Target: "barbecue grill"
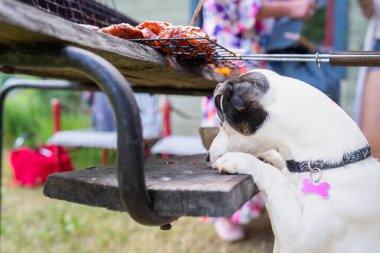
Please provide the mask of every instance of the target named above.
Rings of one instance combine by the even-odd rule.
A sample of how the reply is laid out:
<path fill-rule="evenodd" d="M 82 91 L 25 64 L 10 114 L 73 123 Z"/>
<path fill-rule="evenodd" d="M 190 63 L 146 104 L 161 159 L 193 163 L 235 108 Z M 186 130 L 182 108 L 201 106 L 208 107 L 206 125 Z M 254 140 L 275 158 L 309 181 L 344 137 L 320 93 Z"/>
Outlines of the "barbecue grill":
<path fill-rule="evenodd" d="M 113 24 L 126 23 L 136 26 L 138 22 L 116 11 L 116 5 L 114 0 L 103 0 L 102 3 L 92 0 L 19 0 L 42 10 L 79 24 L 83 24 L 92 25 L 100 27 L 105 27 Z M 147 45 L 156 49 L 166 49 L 166 53 L 171 56 L 175 57 L 180 60 L 191 60 L 199 64 L 206 63 L 204 64 L 213 63 L 207 68 L 226 67 L 233 69 L 242 66 L 242 60 L 238 58 L 236 54 L 208 38 L 184 38 L 182 39 L 132 39 L 131 41 Z M 213 48 L 214 52 L 211 58 L 206 57 L 206 54 L 199 50 L 201 48 Z M 189 42 L 197 40 L 196 44 Z M 245 61 L 249 65 L 249 61 Z"/>
<path fill-rule="evenodd" d="M 348 53 L 342 52 L 333 52 L 329 54 L 319 54 L 318 52 L 314 54 L 265 54 L 243 55 L 235 53 L 220 45 L 216 42 L 207 38 L 192 38 L 164 39 L 131 39 L 131 41 L 147 45 L 155 49 L 164 50 L 169 55 L 183 61 L 191 60 L 198 64 L 206 64 L 209 69 L 225 67 L 232 69 L 239 68 L 243 66 L 256 66 L 255 62 L 260 61 L 284 61 L 315 62 L 319 68 L 321 63 L 329 63 L 335 66 L 377 66 L 380 59 L 379 54 L 374 52 L 352 52 Z M 80 24 L 94 25 L 100 27 L 105 27 L 113 24 L 124 23 L 128 23 L 135 26 L 138 22 L 116 11 L 116 5 L 114 0 L 105 0 L 101 3 L 94 0 L 19 0 L 36 7 L 40 9 Z M 201 48 L 213 48 L 214 50 L 211 57 L 208 57 Z"/>

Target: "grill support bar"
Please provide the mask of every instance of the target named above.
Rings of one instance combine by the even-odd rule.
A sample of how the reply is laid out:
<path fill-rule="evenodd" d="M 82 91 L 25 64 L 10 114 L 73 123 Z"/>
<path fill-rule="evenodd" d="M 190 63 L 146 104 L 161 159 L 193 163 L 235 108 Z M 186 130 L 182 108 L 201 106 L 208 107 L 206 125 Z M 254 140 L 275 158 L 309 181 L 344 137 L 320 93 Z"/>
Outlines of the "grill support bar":
<path fill-rule="evenodd" d="M 146 190 L 143 161 L 144 160 L 143 143 L 139 111 L 130 85 L 116 68 L 107 61 L 97 55 L 83 49 L 71 46 L 63 47 L 38 47 L 18 49 L 12 49 L 0 48 L 0 65 L 9 69 L 17 68 L 38 69 L 70 69 L 79 71 L 99 86 L 99 87 L 108 97 L 115 114 L 117 133 L 117 163 L 116 163 L 121 202 L 126 210 L 134 220 L 144 225 L 159 226 L 164 229 L 170 228 L 170 223 L 176 218 L 170 217 L 160 217 L 153 211 L 150 196 Z M 9 89 L 5 88 L 1 91 L 0 98 L 0 123 L 2 123 L 4 99 Z M 1 125 L 0 130 L 0 134 L 3 134 Z M 2 147 L 2 143 L 0 143 L 0 150 Z"/>

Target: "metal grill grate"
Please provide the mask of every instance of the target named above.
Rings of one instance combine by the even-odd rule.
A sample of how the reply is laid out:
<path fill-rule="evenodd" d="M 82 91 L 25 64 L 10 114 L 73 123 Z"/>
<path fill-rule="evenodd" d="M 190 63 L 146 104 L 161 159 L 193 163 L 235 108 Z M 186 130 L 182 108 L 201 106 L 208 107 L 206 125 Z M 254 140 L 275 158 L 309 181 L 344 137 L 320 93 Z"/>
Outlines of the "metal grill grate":
<path fill-rule="evenodd" d="M 254 63 L 250 61 L 242 60 L 233 52 L 220 45 L 211 39 L 205 38 L 173 38 L 167 39 L 163 38 L 161 39 L 132 39 L 128 40 L 131 41 L 147 45 L 155 49 L 162 51 L 167 54 L 181 60 L 186 60 L 190 59 L 197 62 L 201 61 L 208 64 L 214 68 L 227 67 L 231 69 L 240 68 L 243 66 L 250 66 Z"/>
<path fill-rule="evenodd" d="M 93 0 L 21 0 L 38 8 L 48 12 L 59 16 L 76 23 L 92 25 L 103 27 L 113 24 L 126 22 L 132 25 L 137 25 L 137 22 L 131 19 L 116 11 L 115 10 L 115 2 L 111 0 L 112 8 L 100 3 Z"/>

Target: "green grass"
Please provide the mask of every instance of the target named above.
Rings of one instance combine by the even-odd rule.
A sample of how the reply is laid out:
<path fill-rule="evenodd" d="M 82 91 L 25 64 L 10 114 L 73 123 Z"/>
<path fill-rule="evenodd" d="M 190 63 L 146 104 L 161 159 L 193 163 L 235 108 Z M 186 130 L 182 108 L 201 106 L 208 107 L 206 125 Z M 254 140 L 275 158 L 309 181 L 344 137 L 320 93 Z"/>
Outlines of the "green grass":
<path fill-rule="evenodd" d="M 4 170 L 5 176 L 3 191 L 1 252 L 15 252 L 19 253 L 26 252 L 51 252 L 58 253 L 77 252 L 81 253 L 94 252 L 153 252 L 157 253 L 200 252 L 247 252 L 266 253 L 272 251 L 272 237 L 269 222 L 266 217 L 256 221 L 248 228 L 248 239 L 242 242 L 230 244 L 222 241 L 215 234 L 212 224 L 201 222 L 196 218 L 181 218 L 173 224 L 172 231 L 162 231 L 155 227 L 142 226 L 133 221 L 126 213 L 115 212 L 100 208 L 89 207 L 51 199 L 44 197 L 42 193 L 42 187 L 34 188 L 17 188 L 12 186 L 10 169 L 7 165 Z"/>

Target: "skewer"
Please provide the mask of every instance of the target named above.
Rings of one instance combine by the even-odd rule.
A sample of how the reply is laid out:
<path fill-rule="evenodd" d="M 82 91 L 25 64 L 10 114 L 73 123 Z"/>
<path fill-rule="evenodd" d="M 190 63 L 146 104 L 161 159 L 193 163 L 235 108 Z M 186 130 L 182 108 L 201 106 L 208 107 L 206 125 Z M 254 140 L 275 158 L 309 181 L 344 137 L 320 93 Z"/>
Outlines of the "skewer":
<path fill-rule="evenodd" d="M 314 54 L 262 54 L 240 55 L 231 51 L 207 38 L 194 38 L 159 39 L 161 40 L 174 41 L 179 41 L 200 40 L 212 43 L 215 45 L 215 52 L 213 56 L 213 61 L 220 62 L 226 61 L 230 62 L 237 61 L 275 61 L 286 62 L 284 61 L 293 62 L 315 62 L 319 68 L 321 63 L 328 63 L 333 66 L 380 66 L 380 51 L 339 51 L 321 54 L 318 51 Z M 179 46 L 183 49 L 187 48 L 190 50 L 194 48 L 188 42 L 188 46 Z M 140 40 L 136 39 L 131 41 L 157 41 L 157 39 L 148 39 Z M 173 48 L 178 47 L 178 44 L 173 43 Z M 197 5 L 201 7 L 201 2 Z"/>
<path fill-rule="evenodd" d="M 319 54 L 318 52 L 315 54 L 268 54 L 238 55 L 229 55 L 217 57 L 216 61 L 217 60 L 232 60 L 255 61 L 277 61 L 284 62 L 282 61 L 295 62 L 316 62 L 318 66 L 324 62 L 329 63 L 333 66 L 380 66 L 380 52 L 368 51 L 358 52 L 342 51 L 340 52 L 332 52 L 328 54 Z"/>
<path fill-rule="evenodd" d="M 193 16 L 192 19 L 191 24 L 190 22 L 190 26 L 194 26 L 196 22 L 202 8 L 202 7 L 204 0 L 199 0 Z"/>

